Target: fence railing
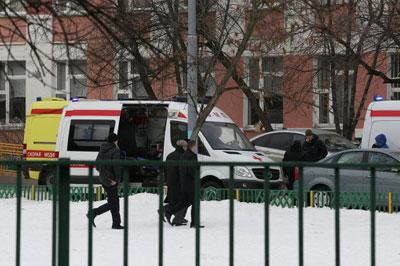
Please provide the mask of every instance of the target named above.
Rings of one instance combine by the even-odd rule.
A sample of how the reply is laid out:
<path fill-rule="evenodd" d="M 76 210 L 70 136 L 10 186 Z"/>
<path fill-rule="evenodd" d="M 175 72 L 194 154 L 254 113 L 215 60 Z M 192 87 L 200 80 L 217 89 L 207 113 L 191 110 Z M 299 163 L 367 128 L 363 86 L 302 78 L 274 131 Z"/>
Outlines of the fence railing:
<path fill-rule="evenodd" d="M 148 165 L 156 166 L 160 168 L 159 186 L 147 192 L 158 193 L 159 198 L 158 253 L 159 266 L 164 264 L 163 254 L 164 250 L 163 231 L 164 203 L 164 171 L 166 167 L 182 165 L 198 168 L 202 166 L 225 166 L 229 168 L 229 177 L 228 188 L 211 192 L 207 190 L 200 190 L 200 182 L 199 171 L 196 171 L 195 184 L 195 198 L 194 202 L 195 214 L 195 266 L 200 265 L 200 239 L 201 229 L 199 225 L 201 220 L 200 205 L 200 199 L 207 199 L 211 193 L 213 199 L 229 199 L 229 265 L 234 265 L 234 199 L 264 203 L 264 251 L 265 265 L 269 265 L 270 255 L 269 222 L 269 209 L 270 205 L 298 207 L 298 265 L 304 265 L 303 208 L 309 204 L 313 206 L 319 202 L 335 209 L 335 265 L 340 265 L 340 214 L 339 209 L 343 207 L 362 208 L 368 209 L 370 213 L 370 265 L 375 266 L 375 212 L 382 199 L 386 200 L 386 194 L 390 201 L 382 206 L 393 210 L 393 206 L 398 207 L 399 196 L 395 193 L 386 193 L 382 195 L 376 191 L 376 169 L 398 167 L 398 165 L 380 165 L 364 164 L 356 165 L 318 164 L 318 167 L 334 168 L 334 187 L 332 192 L 322 192 L 304 191 L 303 168 L 308 167 L 315 167 L 315 164 L 307 163 L 260 163 L 238 162 L 184 162 L 176 161 L 172 162 L 138 161 L 112 161 L 113 165 L 120 165 L 123 169 L 123 178 L 121 187 L 119 191 L 123 198 L 124 235 L 123 264 L 128 265 L 129 259 L 128 255 L 129 209 L 128 196 L 138 192 L 138 188 L 129 187 L 128 167 Z M 0 165 L 13 166 L 16 170 L 16 176 L 15 195 L 17 203 L 16 236 L 16 265 L 20 266 L 21 242 L 21 198 L 29 193 L 37 193 L 36 189 L 31 187 L 31 192 L 22 183 L 21 171 L 24 165 L 43 164 L 54 167 L 55 180 L 50 187 L 38 187 L 37 189 L 47 192 L 42 195 L 50 195 L 53 204 L 52 233 L 52 265 L 69 265 L 69 205 L 71 200 L 87 200 L 89 217 L 88 222 L 88 265 L 93 265 L 93 241 L 92 220 L 93 202 L 98 192 L 94 185 L 93 169 L 95 165 L 106 165 L 112 162 L 108 161 L 99 162 L 77 161 L 71 161 L 64 158 L 57 161 L 30 162 L 22 161 L 0 161 Z M 341 181 L 340 170 L 347 167 L 363 169 L 370 172 L 369 192 L 361 194 L 357 193 L 340 193 L 340 187 Z M 264 168 L 263 190 L 236 190 L 234 184 L 234 166 L 256 166 Z M 298 167 L 299 178 L 296 191 L 276 191 L 270 190 L 270 180 L 269 169 L 276 166 L 283 167 Z M 74 189 L 70 185 L 70 165 L 86 165 L 88 169 L 88 186 L 81 192 L 77 193 L 84 198 L 74 198 Z M 350 198 L 357 198 L 357 204 L 347 206 L 343 203 Z M 1 192 L 12 197 L 14 192 Z M 323 199 L 329 196 L 329 201 Z"/>
<path fill-rule="evenodd" d="M 22 148 L 23 148 L 21 144 L 4 143 L 0 143 L 0 160 L 11 160 L 20 159 L 22 156 Z M 15 165 L 13 164 L 1 164 L 0 167 L 0 176 L 3 175 L 15 175 Z"/>
<path fill-rule="evenodd" d="M 369 210 L 370 206 L 370 192 L 339 192 L 340 208 Z M 304 207 L 325 207 L 334 208 L 334 193 L 325 191 L 312 190 L 304 193 Z M 270 206 L 286 208 L 293 208 L 297 207 L 297 192 L 290 190 L 275 190 L 270 190 L 269 199 Z M 21 185 L 21 197 L 30 200 L 36 201 L 53 200 L 53 186 Z M 377 192 L 376 197 L 382 204 L 376 203 L 376 210 L 391 213 L 396 213 L 400 212 L 400 193 L 388 192 Z M 234 188 L 234 200 L 239 202 L 254 203 L 263 203 L 265 199 L 263 189 L 246 189 Z M 201 188 L 200 193 L 200 201 L 220 201 L 229 199 L 229 189 L 223 188 Z M 72 186 L 69 190 L 69 198 L 70 202 L 88 201 L 89 197 L 89 190 L 88 186 L 83 185 L 81 186 Z M 17 190 L 16 185 L 0 184 L 0 199 L 16 198 Z M 128 185 L 128 196 L 144 193 L 156 194 L 160 193 L 158 187 L 138 187 Z M 92 197 L 94 201 L 106 200 L 106 193 L 101 185 L 93 188 L 94 191 Z M 123 197 L 123 186 L 119 186 L 118 191 L 118 196 Z M 164 195 L 166 195 L 168 187 L 164 186 Z"/>

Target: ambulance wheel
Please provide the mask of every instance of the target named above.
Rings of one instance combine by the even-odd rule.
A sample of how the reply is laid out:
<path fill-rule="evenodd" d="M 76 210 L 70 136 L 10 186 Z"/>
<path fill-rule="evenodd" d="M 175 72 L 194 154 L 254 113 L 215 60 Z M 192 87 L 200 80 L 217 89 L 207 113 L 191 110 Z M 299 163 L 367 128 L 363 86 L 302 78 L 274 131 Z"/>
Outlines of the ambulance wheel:
<path fill-rule="evenodd" d="M 54 177 L 54 171 L 51 169 L 47 169 L 45 168 L 40 172 L 38 181 L 38 185 L 51 185 L 53 183 Z"/>

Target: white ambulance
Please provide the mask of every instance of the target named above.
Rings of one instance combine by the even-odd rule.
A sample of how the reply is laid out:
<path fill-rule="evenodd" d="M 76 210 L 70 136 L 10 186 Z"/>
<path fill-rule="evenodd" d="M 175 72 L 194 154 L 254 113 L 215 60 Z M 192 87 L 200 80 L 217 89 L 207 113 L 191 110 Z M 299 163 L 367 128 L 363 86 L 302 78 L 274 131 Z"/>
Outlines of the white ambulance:
<path fill-rule="evenodd" d="M 63 110 L 56 143 L 56 152 L 60 158 L 68 158 L 72 160 L 95 160 L 100 146 L 104 141 L 111 131 L 119 134 L 119 147 L 127 159 L 148 160 L 163 160 L 174 150 L 177 140 L 187 138 L 187 104 L 183 102 L 130 100 L 131 101 L 79 101 L 69 103 Z M 270 162 L 271 160 L 262 153 L 256 151 L 254 147 L 226 113 L 215 107 L 206 120 L 199 135 L 198 157 L 199 161 L 242 162 Z M 263 186 L 263 168 L 259 166 L 235 166 L 234 171 L 235 186 L 243 188 L 258 188 Z M 202 187 L 227 187 L 229 176 L 229 168 L 220 166 L 202 166 L 201 171 L 201 181 Z M 141 167 L 129 169 L 130 181 L 142 183 L 144 185 L 156 185 L 159 172 L 158 167 Z M 72 165 L 70 170 L 72 183 L 87 183 L 88 168 L 83 165 Z M 280 186 L 282 182 L 279 167 L 272 167 L 270 171 L 271 186 Z M 42 175 L 48 183 L 53 175 L 52 171 L 47 171 Z M 99 174 L 95 171 L 95 176 Z"/>
<path fill-rule="evenodd" d="M 400 101 L 377 101 L 371 103 L 368 107 L 365 118 L 362 139 L 361 148 L 372 148 L 372 146 L 375 142 L 375 137 L 380 134 L 384 134 L 387 140 L 387 144 L 390 149 L 400 149 Z"/>

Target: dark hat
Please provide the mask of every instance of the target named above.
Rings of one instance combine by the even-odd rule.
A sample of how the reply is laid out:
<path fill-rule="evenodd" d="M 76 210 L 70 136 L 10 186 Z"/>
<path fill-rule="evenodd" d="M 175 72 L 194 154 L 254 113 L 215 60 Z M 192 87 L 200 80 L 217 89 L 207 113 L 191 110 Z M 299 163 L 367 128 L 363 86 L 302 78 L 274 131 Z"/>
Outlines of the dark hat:
<path fill-rule="evenodd" d="M 111 143 L 112 143 L 118 140 L 118 138 L 117 134 L 113 133 L 110 133 L 107 139 L 108 142 Z"/>
<path fill-rule="evenodd" d="M 305 136 L 312 136 L 313 134 L 312 130 L 311 129 L 307 129 L 305 132 Z"/>

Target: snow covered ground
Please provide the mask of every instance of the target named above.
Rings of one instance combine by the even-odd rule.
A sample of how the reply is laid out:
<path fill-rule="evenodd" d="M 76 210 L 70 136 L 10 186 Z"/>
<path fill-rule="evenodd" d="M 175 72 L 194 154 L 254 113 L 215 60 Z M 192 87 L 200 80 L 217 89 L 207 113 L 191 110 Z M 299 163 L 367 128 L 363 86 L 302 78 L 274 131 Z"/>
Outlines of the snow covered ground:
<path fill-rule="evenodd" d="M 130 198 L 129 247 L 129 257 L 130 265 L 158 265 L 158 217 L 156 213 L 158 206 L 158 197 L 150 194 L 138 194 Z M 22 265 L 51 265 L 51 201 L 38 202 L 22 200 L 22 244 L 21 257 Z M 235 203 L 235 265 L 264 265 L 264 253 L 263 204 Z M 201 202 L 202 224 L 206 226 L 201 232 L 201 265 L 227 265 L 229 256 L 228 213 L 228 201 Z M 334 211 L 329 209 L 314 209 L 306 208 L 304 215 L 304 237 L 305 265 L 334 265 Z M 369 212 L 354 210 L 341 210 L 341 265 L 369 265 L 370 255 L 370 233 Z M 297 209 L 271 207 L 270 222 L 271 265 L 298 265 L 298 244 Z M 123 253 L 123 232 L 111 230 L 111 215 L 108 213 L 96 218 L 97 228 L 93 229 L 94 251 L 94 265 L 122 265 Z M 400 258 L 400 215 L 377 213 L 377 231 L 376 235 L 377 265 L 398 265 Z M 165 265 L 194 265 L 194 255 L 195 231 L 187 227 L 172 227 L 166 223 L 164 233 L 165 244 L 164 257 Z M 87 265 L 87 220 L 85 216 L 87 209 L 87 202 L 71 203 L 70 265 Z M 0 200 L 0 265 L 15 265 L 15 241 L 16 199 Z M 95 202 L 94 206 L 98 206 L 101 202 Z M 121 211 L 123 206 L 121 198 Z"/>

